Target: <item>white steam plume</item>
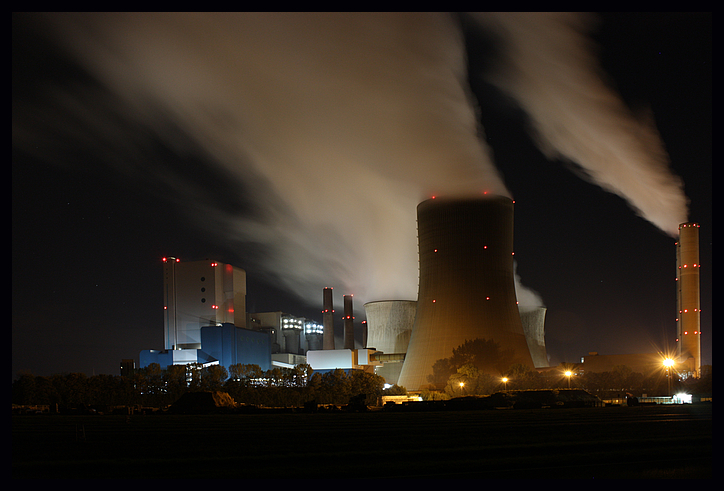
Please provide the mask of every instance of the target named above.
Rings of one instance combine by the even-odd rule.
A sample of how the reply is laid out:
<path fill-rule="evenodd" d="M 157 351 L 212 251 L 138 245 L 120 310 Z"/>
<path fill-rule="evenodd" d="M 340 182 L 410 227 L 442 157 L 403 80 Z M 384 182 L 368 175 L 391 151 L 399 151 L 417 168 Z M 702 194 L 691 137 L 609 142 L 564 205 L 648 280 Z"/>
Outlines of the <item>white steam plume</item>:
<path fill-rule="evenodd" d="M 589 14 L 573 13 L 513 12 L 509 13 L 478 13 L 473 15 L 479 22 L 497 36 L 503 49 L 501 65 L 490 81 L 518 102 L 530 118 L 531 128 L 541 150 L 550 158 L 572 161 L 581 167 L 587 176 L 599 186 L 624 198 L 638 214 L 669 235 L 677 236 L 679 223 L 687 221 L 688 201 L 683 191 L 683 182 L 670 171 L 668 157 L 657 131 L 650 122 L 637 120 L 614 91 L 604 81 L 588 32 L 595 18 Z"/>
<path fill-rule="evenodd" d="M 53 14 L 48 17 L 59 36 L 85 66 L 126 102 L 131 118 L 153 125 L 154 115 L 150 108 L 162 107 L 166 115 L 231 171 L 246 176 L 249 161 L 277 195 L 261 194 L 252 198 L 262 208 L 279 198 L 290 213 L 267 216 L 259 223 L 244 217 L 229 217 L 231 238 L 267 244 L 275 253 L 266 265 L 296 292 L 317 304 L 321 286 L 337 286 L 366 300 L 417 297 L 416 205 L 431 194 L 480 194 L 482 190 L 509 195 L 480 138 L 480 130 L 466 80 L 466 60 L 461 31 L 453 15 L 436 13 L 218 13 L 128 14 Z"/>
<path fill-rule="evenodd" d="M 124 115 L 155 132 L 168 119 L 242 182 L 249 175 L 247 165 L 268 184 L 250 199 L 266 212 L 260 219 L 226 215 L 229 238 L 260 243 L 274 251 L 266 266 L 295 293 L 317 305 L 322 286 L 337 286 L 365 301 L 395 298 L 417 298 L 416 204 L 431 194 L 479 194 L 482 190 L 509 196 L 486 148 L 466 78 L 466 57 L 461 30 L 453 15 L 440 13 L 116 13 L 112 14 L 47 14 L 48 25 L 86 68 L 123 101 Z M 677 180 L 664 172 L 662 149 L 655 135 L 626 115 L 621 103 L 601 84 L 573 15 L 476 14 L 477 19 L 503 39 L 507 62 L 495 81 L 513 96 L 530 115 L 540 140 L 551 155 L 567 157 L 582 166 L 603 186 L 620 194 L 667 232 L 682 220 Z M 111 145 L 130 145 L 111 128 L 95 127 L 96 135 L 80 135 L 85 140 L 105 139 Z M 170 137 L 169 146 L 184 147 Z M 520 297 L 527 297 L 517 280 Z"/>

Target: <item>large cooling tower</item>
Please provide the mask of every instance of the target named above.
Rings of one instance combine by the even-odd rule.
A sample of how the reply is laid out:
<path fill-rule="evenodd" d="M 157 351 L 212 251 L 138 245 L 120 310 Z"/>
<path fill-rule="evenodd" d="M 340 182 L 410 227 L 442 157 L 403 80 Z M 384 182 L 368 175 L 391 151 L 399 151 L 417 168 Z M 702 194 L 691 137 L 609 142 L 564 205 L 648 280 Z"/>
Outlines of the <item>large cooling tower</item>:
<path fill-rule="evenodd" d="M 544 327 L 545 323 L 546 307 L 539 307 L 534 309 L 520 312 L 521 319 L 523 330 L 533 362 L 536 368 L 541 368 L 549 366 L 545 344 L 545 331 Z"/>
<path fill-rule="evenodd" d="M 499 359 L 485 360 L 485 371 L 497 376 L 512 365 L 520 363 L 533 369 L 534 365 L 526 341 L 516 300 L 513 261 L 513 201 L 507 197 L 495 196 L 469 199 L 431 199 L 418 204 L 419 289 L 416 317 L 407 352 L 398 384 L 414 391 L 426 387 L 436 361 L 453 355 L 453 350 L 467 341 L 479 338 L 495 342 L 499 348 Z"/>
<path fill-rule="evenodd" d="M 701 363 L 700 344 L 701 340 L 700 319 L 700 285 L 699 272 L 701 266 L 699 262 L 699 224 L 686 222 L 679 225 L 679 239 L 676 245 L 677 257 L 677 306 L 678 310 L 677 329 L 678 342 L 677 347 L 677 354 L 680 362 L 686 364 L 695 376 L 699 375 Z"/>
<path fill-rule="evenodd" d="M 367 323 L 367 339 L 366 348 L 372 348 L 385 354 L 406 354 L 414 322 L 417 302 L 406 300 L 371 301 L 364 305 Z M 376 369 L 376 374 L 385 378 L 386 383 L 397 384 L 402 366 L 402 360 L 386 361 Z"/>

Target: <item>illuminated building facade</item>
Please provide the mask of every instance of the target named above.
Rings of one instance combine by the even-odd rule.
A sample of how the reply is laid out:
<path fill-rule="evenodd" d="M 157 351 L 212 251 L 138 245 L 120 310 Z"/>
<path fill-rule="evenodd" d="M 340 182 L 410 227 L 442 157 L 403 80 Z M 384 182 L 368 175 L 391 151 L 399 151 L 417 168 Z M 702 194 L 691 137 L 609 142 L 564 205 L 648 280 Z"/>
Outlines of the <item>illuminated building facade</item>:
<path fill-rule="evenodd" d="M 189 349 L 199 349 L 201 345 L 201 327 L 227 323 L 242 328 L 246 327 L 246 274 L 244 270 L 230 265 L 211 260 L 182 262 L 177 258 L 169 257 L 163 260 L 164 349 L 168 350 Z"/>
<path fill-rule="evenodd" d="M 248 314 L 247 324 L 250 329 L 267 333 L 270 339 L 273 364 L 284 367 L 290 367 L 302 363 L 306 363 L 305 355 L 308 350 L 315 349 L 322 349 L 323 326 L 317 322 L 279 311 Z"/>
<path fill-rule="evenodd" d="M 676 244 L 677 272 L 677 359 L 693 376 L 699 376 L 701 361 L 700 285 L 699 238 L 699 224 L 687 222 L 679 225 L 679 239 Z"/>
<path fill-rule="evenodd" d="M 158 363 L 163 370 L 172 365 L 199 364 L 204 367 L 211 365 L 220 365 L 226 368 L 235 364 L 258 364 L 262 370 L 268 370 L 272 367 L 270 339 L 266 332 L 240 328 L 228 323 L 217 325 L 200 327 L 200 348 L 191 348 L 167 350 L 143 350 L 140 354 L 140 367 L 146 367 L 152 363 Z"/>

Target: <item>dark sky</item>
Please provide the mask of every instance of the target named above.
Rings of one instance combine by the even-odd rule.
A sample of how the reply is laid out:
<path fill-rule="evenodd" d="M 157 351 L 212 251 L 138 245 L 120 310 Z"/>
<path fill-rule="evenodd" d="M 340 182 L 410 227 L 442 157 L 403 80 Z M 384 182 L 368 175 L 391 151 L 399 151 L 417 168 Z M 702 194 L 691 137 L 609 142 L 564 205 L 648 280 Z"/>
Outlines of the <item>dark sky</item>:
<path fill-rule="evenodd" d="M 142 126 L 124 117 L 123 101 L 44 36 L 35 16 L 13 15 L 13 180 L 12 376 L 23 369 L 37 375 L 71 372 L 118 374 L 122 358 L 136 358 L 141 350 L 162 348 L 161 257 L 168 255 L 191 259 L 212 258 L 247 269 L 248 311 L 284 311 L 321 320 L 322 288 L 328 284 L 313 285 L 320 304 L 301 299 L 262 263 L 268 243 L 231 240 L 222 230 L 228 217 L 261 214 L 251 190 L 266 189 L 264 180 L 250 172 L 245 180 L 212 163 L 211 151 L 191 139 L 170 119 L 159 118 L 156 126 Z M 538 293 L 547 307 L 546 340 L 552 364 L 577 360 L 591 350 L 606 354 L 647 352 L 673 348 L 675 333 L 675 240 L 635 214 L 622 199 L 579 177 L 568 165 L 546 159 L 526 133 L 524 117 L 496 90 L 472 77 L 487 142 L 515 202 L 515 245 L 518 270 L 524 284 Z M 702 363 L 712 364 L 711 333 L 712 172 L 711 161 L 711 14 L 675 13 L 607 14 L 594 31 L 602 64 L 612 83 L 633 111 L 650 111 L 670 157 L 672 170 L 682 178 L 690 204 L 689 220 L 700 223 L 702 338 Z M 112 125 L 119 141 L 134 143 L 134 151 L 126 153 L 126 146 L 94 138 L 98 126 Z M 471 48 L 471 74 L 487 69 L 484 53 Z M 80 112 L 69 100 L 87 101 Z M 69 127 L 88 128 L 87 134 L 67 131 Z M 223 219 L 209 210 L 222 210 Z"/>

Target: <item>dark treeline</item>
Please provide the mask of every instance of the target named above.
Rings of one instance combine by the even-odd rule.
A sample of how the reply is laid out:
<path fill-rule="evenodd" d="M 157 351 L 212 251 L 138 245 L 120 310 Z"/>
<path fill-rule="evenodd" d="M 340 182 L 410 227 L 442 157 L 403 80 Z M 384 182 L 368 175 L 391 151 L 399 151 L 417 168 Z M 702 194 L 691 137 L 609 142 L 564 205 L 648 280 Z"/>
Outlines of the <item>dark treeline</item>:
<path fill-rule="evenodd" d="M 444 385 L 430 385 L 430 389 L 442 394 L 446 397 L 456 397 L 476 395 L 488 395 L 496 392 L 508 390 L 553 389 L 575 388 L 582 389 L 603 399 L 628 394 L 639 397 L 644 394 L 660 396 L 682 392 L 701 395 L 712 394 L 712 379 L 711 366 L 702 366 L 702 375 L 699 379 L 691 378 L 684 380 L 673 377 L 670 385 L 664 373 L 645 376 L 624 365 L 615 366 L 611 371 L 599 372 L 574 373 L 569 377 L 564 374 L 562 368 L 540 373 L 523 365 L 513 365 L 497 377 L 481 371 L 472 363 L 465 363 L 450 374 Z M 503 376 L 507 379 L 504 383 Z"/>
<path fill-rule="evenodd" d="M 197 364 L 169 366 L 165 369 L 154 363 L 128 376 L 98 375 L 88 376 L 81 373 L 70 373 L 47 376 L 37 376 L 27 373 L 20 374 L 12 383 L 12 403 L 18 405 L 46 405 L 62 408 L 104 406 L 138 406 L 163 408 L 174 403 L 186 392 L 203 391 L 225 391 L 238 403 L 274 407 L 300 407 L 309 402 L 344 405 L 352 399 L 372 406 L 383 393 L 384 379 L 371 373 L 354 371 L 348 374 L 341 370 L 321 374 L 313 372 L 308 365 L 300 365 L 293 368 L 275 368 L 265 371 L 257 365 L 232 365 L 228 369 L 218 365 L 203 367 Z M 405 392 L 399 388 L 392 388 L 391 394 Z"/>
<path fill-rule="evenodd" d="M 313 372 L 309 365 L 299 365 L 293 368 L 275 368 L 265 371 L 257 365 L 232 364 L 228 369 L 218 365 L 203 367 L 199 364 L 173 365 L 163 369 L 156 363 L 135 371 L 132 376 L 97 375 L 87 376 L 81 373 L 70 373 L 39 377 L 28 373 L 20 374 L 12 383 L 12 403 L 20 406 L 39 405 L 63 408 L 89 406 L 138 406 L 162 408 L 174 404 L 185 392 L 204 391 L 225 391 L 238 403 L 271 407 L 301 407 L 308 403 L 344 405 L 353 401 L 369 405 L 377 404 L 379 396 L 406 394 L 405 388 L 396 386 L 384 391 L 384 379 L 377 375 L 361 371 L 344 372 L 340 370 L 324 373 Z M 522 365 L 510 366 L 498 376 L 491 375 L 475 362 L 490 354 L 490 343 L 469 342 L 454 350 L 454 357 L 438 360 L 429 379 L 429 388 L 422 393 L 424 400 L 478 395 L 483 396 L 506 390 L 580 388 L 603 399 L 628 393 L 635 396 L 676 394 L 681 391 L 697 395 L 712 394 L 712 365 L 702 367 L 701 378 L 681 380 L 674 376 L 670 382 L 662 372 L 647 377 L 622 364 L 606 372 L 575 373 L 568 378 L 559 370 L 550 370 L 542 373 Z"/>
<path fill-rule="evenodd" d="M 506 355 L 495 342 L 483 339 L 473 339 L 466 342 L 454 349 L 451 357 L 437 360 L 433 367 L 433 373 L 428 376 L 429 388 L 441 397 L 454 397 L 476 395 L 488 395 L 498 391 L 513 390 L 579 388 L 605 399 L 617 394 L 622 396 L 628 393 L 638 397 L 643 394 L 660 395 L 675 394 L 682 391 L 694 394 L 712 394 L 712 374 L 711 365 L 702 367 L 702 373 L 699 379 L 690 378 L 682 380 L 675 376 L 669 382 L 663 369 L 656 373 L 645 376 L 624 365 L 616 366 L 610 371 L 602 372 L 575 372 L 569 377 L 564 374 L 564 370 L 551 370 L 540 372 L 523 365 L 504 366 L 502 360 L 506 359 Z M 490 373 L 500 373 L 496 377 Z"/>

